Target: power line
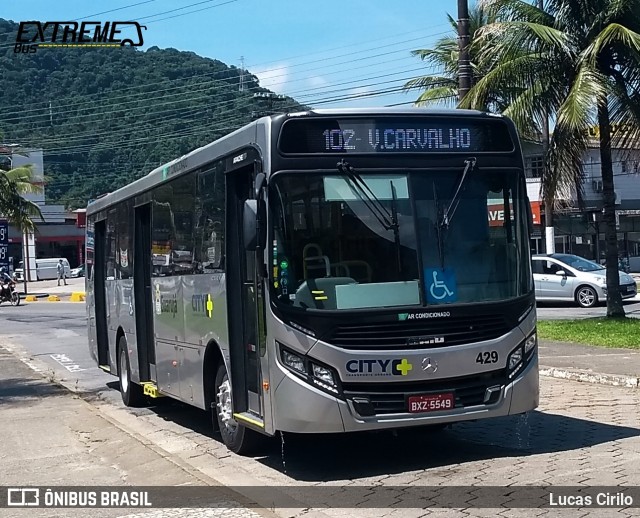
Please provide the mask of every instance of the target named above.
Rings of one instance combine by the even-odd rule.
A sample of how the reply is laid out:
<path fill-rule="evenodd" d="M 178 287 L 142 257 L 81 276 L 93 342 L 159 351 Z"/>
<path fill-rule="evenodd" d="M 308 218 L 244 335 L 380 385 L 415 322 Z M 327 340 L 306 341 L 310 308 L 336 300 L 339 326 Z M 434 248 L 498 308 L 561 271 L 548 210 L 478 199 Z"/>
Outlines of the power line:
<path fill-rule="evenodd" d="M 170 19 L 174 19 L 178 17 L 196 13 L 217 7 L 237 2 L 239 0 L 230 0 L 211 6 L 183 13 L 163 18 L 148 21 L 146 24 L 150 24 Z M 208 3 L 206 2 L 200 2 L 203 3 Z M 196 5 L 198 4 L 193 4 Z"/>
<path fill-rule="evenodd" d="M 144 0 L 144 1 L 109 10 L 96 13 L 79 18 L 77 18 L 73 21 L 79 21 L 87 19 L 96 16 L 109 13 L 127 9 L 133 7 L 149 3 L 155 2 L 157 0 Z"/>
<path fill-rule="evenodd" d="M 301 72 L 314 72 L 335 66 L 345 64 L 350 65 L 345 71 L 355 70 L 364 67 L 352 67 L 354 54 L 367 53 L 377 50 L 411 42 L 426 37 L 440 35 L 438 33 L 422 36 L 389 44 L 367 48 L 361 50 L 353 53 L 347 53 L 320 59 L 290 65 L 289 68 L 325 62 L 337 59 L 343 57 L 348 57 L 348 60 L 337 63 L 332 63 L 324 66 L 298 71 Z M 118 92 L 130 90 L 138 90 L 131 94 L 108 99 L 110 101 L 114 101 L 120 99 L 126 99 L 130 96 L 146 96 L 148 92 L 140 92 L 140 86 L 134 86 L 119 89 Z M 4 112 L 5 118 L 10 118 L 14 115 L 18 115 L 23 119 L 31 112 L 38 111 L 41 109 L 35 108 L 23 110 L 17 109 L 12 112 Z M 188 80 L 199 77 L 208 77 L 219 74 L 228 74 L 230 69 L 226 69 L 205 74 L 196 74 L 178 80 Z M 66 107 L 76 107 L 86 105 L 95 106 L 96 100 L 92 99 L 59 106 L 59 108 Z M 404 47 L 394 51 L 371 55 L 360 60 L 365 60 L 406 51 L 413 47 Z M 182 88 L 190 87 L 189 84 L 174 86 L 164 89 L 158 89 L 158 84 L 152 85 L 144 85 L 144 87 L 153 87 L 155 93 Z M 273 69 L 263 71 L 260 73 L 272 72 L 281 68 L 281 66 Z M 285 75 L 280 73 L 280 75 L 272 76 L 271 79 L 276 79 Z M 226 78 L 226 80 L 215 80 L 224 83 L 233 78 Z M 166 82 L 171 84 L 177 80 L 170 80 Z M 389 61 L 376 64 L 383 64 Z M 88 94 L 91 95 L 100 95 L 98 94 Z M 145 97 L 145 101 L 149 98 Z"/>

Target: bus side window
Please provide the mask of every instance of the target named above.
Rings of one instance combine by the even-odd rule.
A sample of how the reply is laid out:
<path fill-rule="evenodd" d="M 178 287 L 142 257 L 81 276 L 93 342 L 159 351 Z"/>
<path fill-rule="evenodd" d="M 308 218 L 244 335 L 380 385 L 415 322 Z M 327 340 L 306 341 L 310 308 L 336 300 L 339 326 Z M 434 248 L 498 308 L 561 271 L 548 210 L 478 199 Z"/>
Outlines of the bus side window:
<path fill-rule="evenodd" d="M 225 180 L 222 162 L 217 162 L 203 172 L 198 173 L 196 192 L 196 210 L 197 218 L 195 232 L 195 260 L 198 265 L 196 269 L 198 273 L 209 273 L 214 270 L 224 270 L 225 215 L 224 211 L 225 195 Z"/>

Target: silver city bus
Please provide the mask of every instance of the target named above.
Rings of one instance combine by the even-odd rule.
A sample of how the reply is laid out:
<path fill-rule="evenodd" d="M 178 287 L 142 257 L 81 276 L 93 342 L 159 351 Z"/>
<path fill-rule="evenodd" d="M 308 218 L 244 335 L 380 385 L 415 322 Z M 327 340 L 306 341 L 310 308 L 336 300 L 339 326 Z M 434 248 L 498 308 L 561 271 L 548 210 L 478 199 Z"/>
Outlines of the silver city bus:
<path fill-rule="evenodd" d="M 333 433 L 433 425 L 524 413 L 537 407 L 539 398 L 536 318 L 529 250 L 530 208 L 526 192 L 521 149 L 513 124 L 507 118 L 473 111 L 354 109 L 295 113 L 265 117 L 157 169 L 141 179 L 91 203 L 87 210 L 87 293 L 90 351 L 103 369 L 119 376 L 123 402 L 133 407 L 162 394 L 209 411 L 227 447 L 236 452 L 247 452 L 262 435 L 272 436 L 279 431 Z"/>

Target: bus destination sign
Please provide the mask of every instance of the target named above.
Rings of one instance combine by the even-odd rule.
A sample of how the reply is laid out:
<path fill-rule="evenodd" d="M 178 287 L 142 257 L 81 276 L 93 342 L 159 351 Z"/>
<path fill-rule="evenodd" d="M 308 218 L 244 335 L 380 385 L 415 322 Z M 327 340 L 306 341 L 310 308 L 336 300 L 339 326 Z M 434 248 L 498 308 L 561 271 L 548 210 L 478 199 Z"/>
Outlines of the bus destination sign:
<path fill-rule="evenodd" d="M 513 150 L 514 146 L 505 123 L 499 120 L 483 120 L 418 118 L 414 117 L 401 120 L 381 119 L 377 120 L 363 119 L 340 120 L 336 119 L 301 119 L 288 121 L 284 124 L 279 141 L 280 151 L 286 154 L 368 153 L 419 153 L 442 152 L 454 153 L 488 151 L 508 152 Z"/>

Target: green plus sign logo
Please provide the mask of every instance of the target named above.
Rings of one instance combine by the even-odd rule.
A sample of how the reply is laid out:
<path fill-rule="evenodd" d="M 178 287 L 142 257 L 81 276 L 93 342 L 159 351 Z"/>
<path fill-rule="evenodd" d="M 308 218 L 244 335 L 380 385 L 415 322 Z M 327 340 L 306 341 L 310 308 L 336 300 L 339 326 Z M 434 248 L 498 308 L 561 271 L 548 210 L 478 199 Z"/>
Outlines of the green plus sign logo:
<path fill-rule="evenodd" d="M 400 375 L 404 376 L 408 375 L 408 372 L 412 370 L 413 367 L 412 364 L 407 361 L 404 357 L 402 360 L 393 360 L 393 375 Z"/>

